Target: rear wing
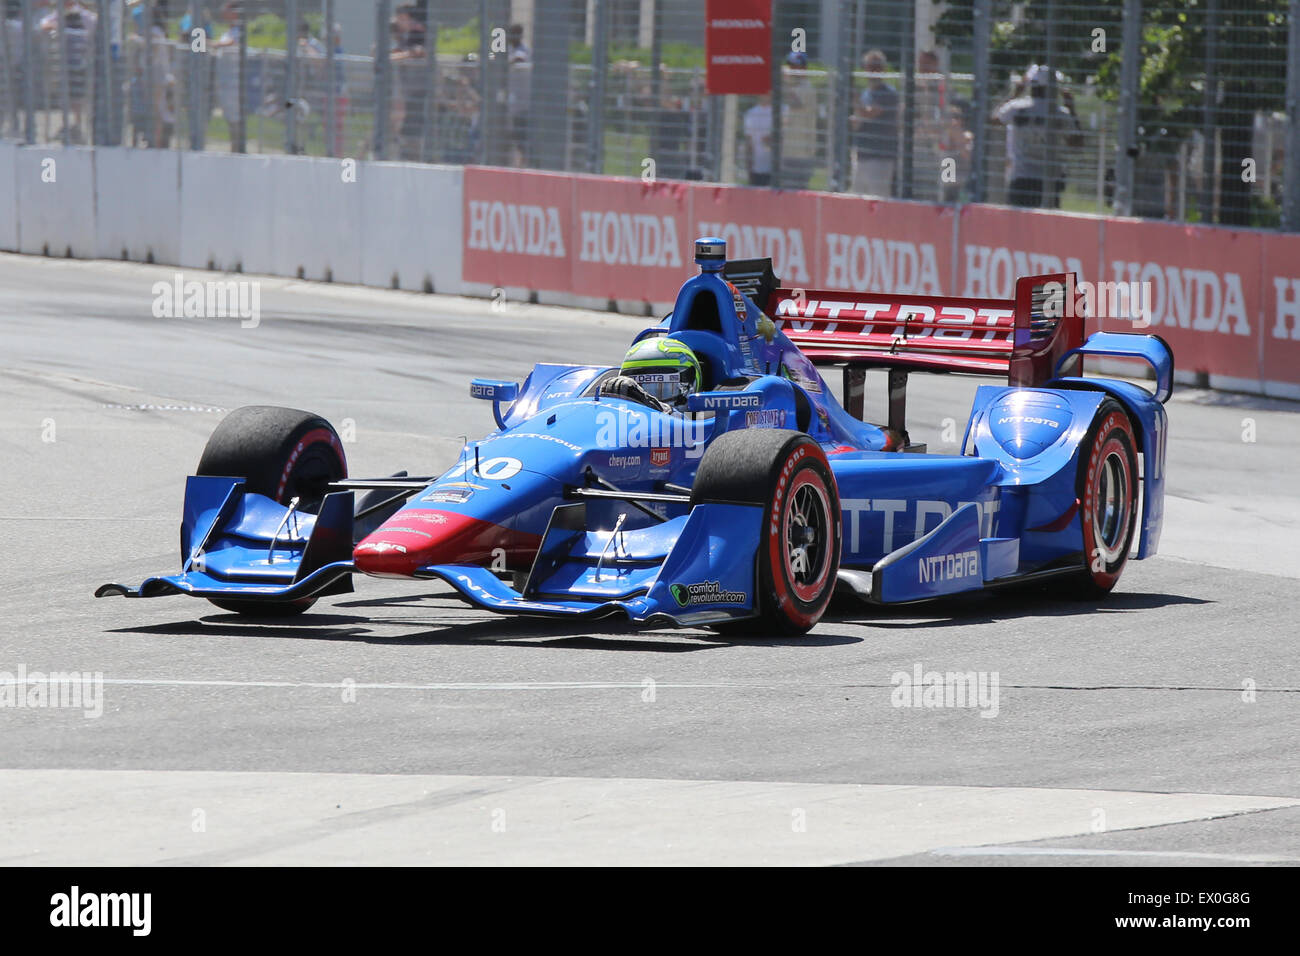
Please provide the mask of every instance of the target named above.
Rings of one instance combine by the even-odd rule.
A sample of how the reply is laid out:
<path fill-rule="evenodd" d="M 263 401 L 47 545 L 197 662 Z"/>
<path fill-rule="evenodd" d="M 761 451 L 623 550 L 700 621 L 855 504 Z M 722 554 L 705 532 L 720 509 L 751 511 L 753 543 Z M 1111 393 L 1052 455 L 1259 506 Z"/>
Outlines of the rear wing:
<path fill-rule="evenodd" d="M 1080 374 L 1077 368 L 1057 373 L 1057 364 L 1084 342 L 1080 302 L 1072 309 L 1063 308 L 1068 276 L 1062 273 L 1018 278 L 1013 299 L 864 294 L 778 288 L 771 290 L 766 308 L 788 339 L 816 363 L 924 371 L 1006 376 L 1010 385 L 1039 386 L 1059 374 Z"/>
<path fill-rule="evenodd" d="M 860 419 L 863 412 L 863 382 L 867 368 L 889 369 L 889 425 L 904 432 L 906 375 L 914 371 L 1006 377 L 1009 385 L 1033 387 L 1059 376 L 1082 376 L 1084 328 L 1082 296 L 1076 296 L 1072 308 L 1065 307 L 1067 291 L 1076 288 L 1072 274 L 1058 273 L 1018 278 L 1013 299 L 1003 299 L 826 291 L 781 287 L 768 259 L 727 262 L 725 275 L 772 317 L 785 336 L 816 364 L 844 366 L 844 407 Z"/>

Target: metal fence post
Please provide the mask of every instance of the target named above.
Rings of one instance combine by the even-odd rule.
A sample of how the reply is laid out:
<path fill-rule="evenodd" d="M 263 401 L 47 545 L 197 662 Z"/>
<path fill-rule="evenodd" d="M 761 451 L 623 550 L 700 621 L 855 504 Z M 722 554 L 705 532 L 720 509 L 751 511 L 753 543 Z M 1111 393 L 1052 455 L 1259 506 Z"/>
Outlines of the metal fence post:
<path fill-rule="evenodd" d="M 237 124 L 232 144 L 233 151 L 237 153 L 245 153 L 247 149 L 247 101 L 248 97 L 247 76 L 247 58 L 248 48 L 247 43 L 248 17 L 245 9 L 246 5 L 241 3 L 239 7 L 237 67 L 237 81 L 238 115 Z"/>
<path fill-rule="evenodd" d="M 297 55 L 299 25 L 297 0 L 286 0 L 286 69 L 284 102 L 285 116 L 285 153 L 292 155 L 298 153 L 297 138 L 297 100 L 298 96 Z"/>
<path fill-rule="evenodd" d="M 334 0 L 324 0 L 323 25 L 326 67 L 326 97 L 324 125 L 326 142 L 324 151 L 326 156 L 336 156 L 335 144 L 336 138 L 336 74 L 334 28 Z"/>
<path fill-rule="evenodd" d="M 913 198 L 914 138 L 916 84 L 915 80 L 916 46 L 915 36 L 916 6 L 913 2 L 904 14 L 903 35 L 903 61 L 902 65 L 903 85 L 903 121 L 901 135 L 902 162 L 899 169 L 896 193 L 899 198 L 908 199 Z"/>
<path fill-rule="evenodd" d="M 772 36 L 771 59 L 771 95 L 770 99 L 771 123 L 771 187 L 778 190 L 783 188 L 783 108 L 784 104 L 783 77 L 783 64 L 787 50 L 787 46 L 776 28 L 776 0 L 773 0 L 771 7 L 771 30 Z"/>
<path fill-rule="evenodd" d="M 55 21 L 57 30 L 59 65 L 61 125 L 60 138 L 62 144 L 65 148 L 71 144 L 69 125 L 70 103 L 70 92 L 68 70 L 70 55 L 66 23 L 66 13 L 56 8 L 55 13 Z"/>
<path fill-rule="evenodd" d="M 604 131 L 606 76 L 608 61 L 609 13 L 607 0 L 595 0 L 595 20 L 593 36 L 592 73 L 588 114 L 588 167 L 590 172 L 600 174 L 604 169 Z"/>
<path fill-rule="evenodd" d="M 491 51 L 491 42 L 488 9 L 488 0 L 480 0 L 479 5 L 480 46 L 479 53 L 479 113 L 478 118 L 479 152 L 478 163 L 489 164 L 491 155 L 489 120 L 489 98 L 491 94 L 491 81 L 488 69 L 488 64 Z"/>
<path fill-rule="evenodd" d="M 33 19 L 32 0 L 22 0 L 21 12 L 22 19 L 24 139 L 28 145 L 34 144 L 36 139 L 35 104 L 35 74 L 36 66 L 32 38 Z"/>
<path fill-rule="evenodd" d="M 0 56 L 3 62 L 0 75 L 3 79 L 5 115 L 0 116 L 0 131 L 8 127 L 15 135 L 20 125 L 19 120 L 18 98 L 14 86 L 14 73 L 12 65 L 12 56 L 9 46 L 9 33 L 7 21 L 0 26 Z"/>
<path fill-rule="evenodd" d="M 1139 75 L 1141 20 L 1142 9 L 1141 0 L 1124 0 L 1122 36 L 1121 88 L 1119 98 L 1118 154 L 1116 164 L 1114 213 L 1127 216 L 1132 214 L 1136 159 L 1138 151 L 1137 134 L 1137 116 Z"/>
<path fill-rule="evenodd" d="M 426 22 L 426 96 L 424 102 L 424 109 L 421 144 L 421 160 L 427 163 L 437 162 L 438 128 L 436 107 L 439 81 L 437 52 L 438 24 L 430 9 Z"/>
<path fill-rule="evenodd" d="M 149 148 L 155 148 L 158 144 L 156 105 L 155 73 L 153 63 L 153 36 L 154 0 L 144 0 L 142 30 L 144 55 L 146 106 L 145 111 L 146 133 L 146 143 Z"/>
<path fill-rule="evenodd" d="M 852 67 L 855 48 L 854 32 L 853 0 L 842 0 L 837 6 L 838 15 L 836 51 L 838 55 L 834 79 L 831 120 L 833 133 L 832 144 L 833 154 L 830 164 L 830 179 L 832 190 L 836 192 L 848 192 L 850 184 L 849 115 L 852 110 Z"/>
<path fill-rule="evenodd" d="M 196 53 L 193 48 L 194 34 L 195 29 L 204 29 L 201 19 L 199 0 L 190 0 L 189 5 L 190 28 L 188 37 L 189 49 L 185 54 L 188 60 L 189 104 L 189 133 L 190 149 L 196 151 L 203 150 L 202 107 L 202 74 L 206 53 Z M 209 38 L 204 36 L 204 50 L 210 38 Z"/>
<path fill-rule="evenodd" d="M 93 125 L 92 142 L 96 145 L 110 145 L 110 131 L 109 116 L 111 100 L 110 89 L 111 77 L 109 35 L 109 25 L 105 0 L 96 0 L 96 31 L 92 43 L 94 54 L 92 62 L 98 67 L 93 71 L 94 79 L 94 98 L 92 107 Z"/>
<path fill-rule="evenodd" d="M 1286 109 L 1287 123 L 1283 188 L 1282 229 L 1292 232 L 1300 231 L 1300 0 L 1290 0 L 1288 7 L 1288 35 L 1286 89 Z"/>
<path fill-rule="evenodd" d="M 1217 70 L 1219 13 L 1217 0 L 1207 0 L 1204 29 L 1205 37 L 1205 71 L 1202 114 L 1202 185 L 1200 199 L 1200 221 L 1207 224 L 1214 222 L 1214 178 L 1216 143 L 1218 76 Z M 1288 83 L 1292 69 L 1288 66 Z"/>
<path fill-rule="evenodd" d="M 375 69 L 376 73 L 374 147 L 375 159 L 387 160 L 391 87 L 391 62 L 389 57 L 390 45 L 389 36 L 390 0 L 379 0 L 376 4 L 376 46 Z"/>
<path fill-rule="evenodd" d="M 987 174 L 986 162 L 988 127 L 991 115 L 991 93 L 990 56 L 992 0 L 975 0 L 973 12 L 974 72 L 973 134 L 972 151 L 969 174 L 971 178 L 969 196 L 971 202 L 983 203 L 987 200 Z"/>

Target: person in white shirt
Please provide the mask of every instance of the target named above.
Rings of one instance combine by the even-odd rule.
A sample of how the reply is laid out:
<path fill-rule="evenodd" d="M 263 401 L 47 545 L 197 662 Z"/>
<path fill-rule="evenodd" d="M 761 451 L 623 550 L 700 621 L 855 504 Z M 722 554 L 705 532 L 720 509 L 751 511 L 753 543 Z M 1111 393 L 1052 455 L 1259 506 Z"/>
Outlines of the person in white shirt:
<path fill-rule="evenodd" d="M 771 98 L 769 94 L 764 94 L 759 97 L 758 103 L 746 111 L 744 118 L 744 132 L 747 144 L 748 168 L 748 183 L 752 186 L 769 186 L 772 180 L 772 119 Z"/>

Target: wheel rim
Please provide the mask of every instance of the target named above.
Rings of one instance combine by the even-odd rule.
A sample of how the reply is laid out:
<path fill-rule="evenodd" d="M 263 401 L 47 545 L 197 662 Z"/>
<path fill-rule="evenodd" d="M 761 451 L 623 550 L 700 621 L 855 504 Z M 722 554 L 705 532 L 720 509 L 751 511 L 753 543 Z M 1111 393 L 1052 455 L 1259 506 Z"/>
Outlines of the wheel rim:
<path fill-rule="evenodd" d="M 829 545 L 832 539 L 830 523 L 830 506 L 825 490 L 810 474 L 805 473 L 793 486 L 789 498 L 785 521 L 785 569 L 792 589 L 799 600 L 809 603 L 816 601 L 824 585 L 831 557 Z"/>
<path fill-rule="evenodd" d="M 1130 505 L 1129 499 L 1128 470 L 1118 450 L 1112 450 L 1105 457 L 1098 471 L 1095 505 L 1093 516 L 1094 540 L 1108 566 L 1118 560 L 1127 543 Z"/>

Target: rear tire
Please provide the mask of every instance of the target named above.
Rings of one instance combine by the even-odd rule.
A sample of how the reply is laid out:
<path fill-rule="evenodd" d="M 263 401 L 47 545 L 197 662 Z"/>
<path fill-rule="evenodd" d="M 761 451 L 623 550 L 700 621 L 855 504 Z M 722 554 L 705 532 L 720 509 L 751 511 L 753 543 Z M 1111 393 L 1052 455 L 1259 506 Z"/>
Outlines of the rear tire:
<path fill-rule="evenodd" d="M 347 464 L 341 441 L 328 421 L 307 411 L 272 406 L 245 406 L 230 412 L 209 437 L 195 474 L 244 478 L 246 491 L 262 495 L 287 506 L 294 497 L 299 498 L 299 510 L 311 513 L 318 511 L 329 483 L 347 477 Z M 252 616 L 279 617 L 298 615 L 316 603 L 313 597 L 290 602 L 247 601 L 231 599 L 209 599 L 212 604 L 224 610 Z"/>
<path fill-rule="evenodd" d="M 1080 449 L 1076 484 L 1085 568 L 1067 580 L 1068 595 L 1081 599 L 1093 599 L 1104 596 L 1114 588 L 1126 564 L 1137 524 L 1137 484 L 1139 480 L 1136 453 L 1137 444 L 1131 420 L 1119 403 L 1107 397 L 1099 406 Z"/>
<path fill-rule="evenodd" d="M 692 488 L 691 503 L 716 502 L 763 505 L 763 526 L 757 556 L 757 620 L 739 621 L 717 628 L 731 634 L 758 631 L 762 633 L 803 634 L 817 624 L 833 596 L 841 551 L 841 511 L 834 477 L 820 444 L 802 432 L 763 429 L 727 432 L 714 441 L 703 457 Z"/>

